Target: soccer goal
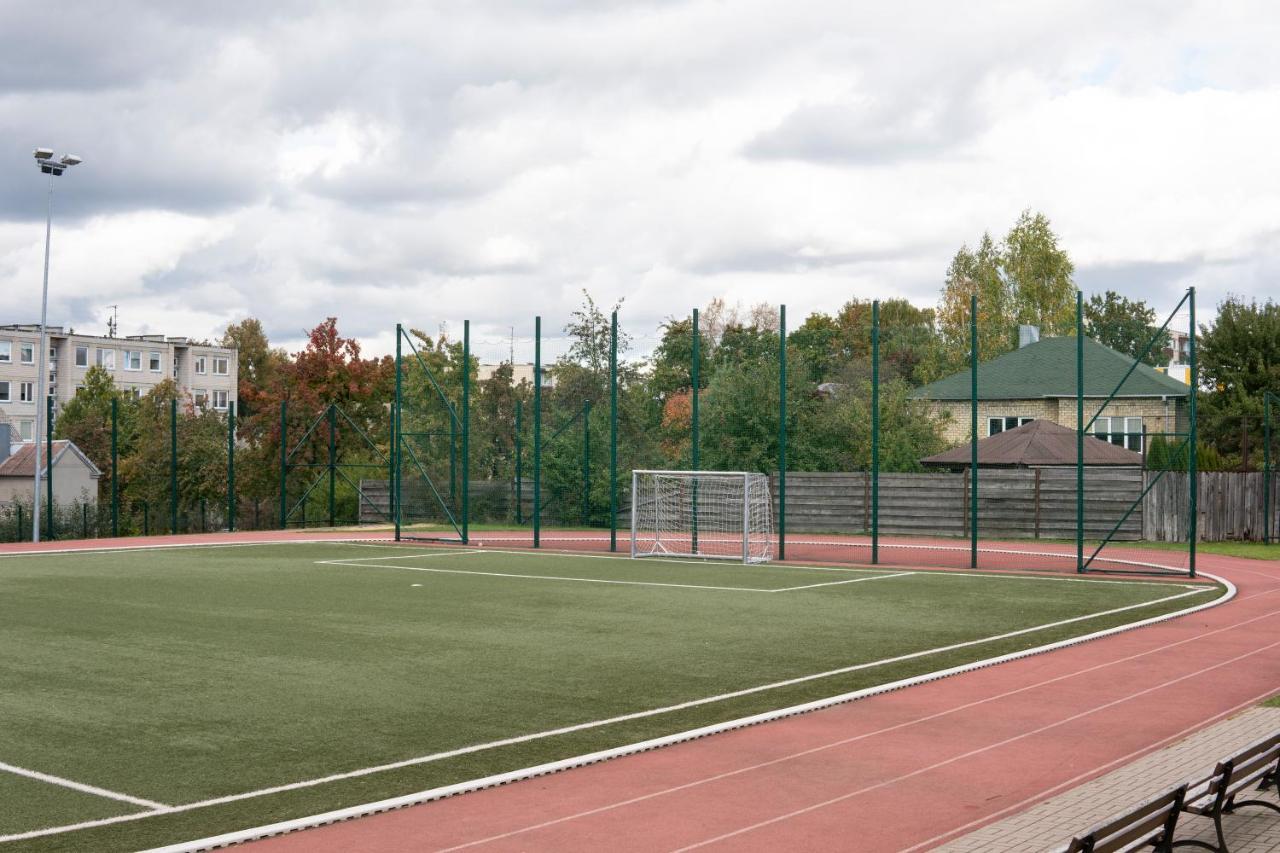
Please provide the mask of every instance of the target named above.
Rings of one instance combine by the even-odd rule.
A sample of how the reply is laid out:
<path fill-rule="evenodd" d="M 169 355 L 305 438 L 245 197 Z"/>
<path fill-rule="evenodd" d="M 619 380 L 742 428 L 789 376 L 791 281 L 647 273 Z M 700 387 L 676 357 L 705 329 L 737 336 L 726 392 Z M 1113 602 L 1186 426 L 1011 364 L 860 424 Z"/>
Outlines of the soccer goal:
<path fill-rule="evenodd" d="M 740 472 L 634 470 L 632 476 L 631 532 L 631 554 L 633 558 L 652 556 L 691 556 L 705 558 L 740 560 L 745 563 L 767 562 L 772 559 L 772 511 L 768 477 L 760 473 Z"/>

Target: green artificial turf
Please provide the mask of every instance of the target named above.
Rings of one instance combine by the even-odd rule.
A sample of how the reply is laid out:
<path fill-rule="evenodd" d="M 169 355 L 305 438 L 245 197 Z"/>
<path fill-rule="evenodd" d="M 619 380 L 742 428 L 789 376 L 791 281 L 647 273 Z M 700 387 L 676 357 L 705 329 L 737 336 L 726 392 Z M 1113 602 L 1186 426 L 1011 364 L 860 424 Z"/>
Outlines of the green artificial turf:
<path fill-rule="evenodd" d="M 656 708 L 1187 593 L 1183 584 L 667 562 L 475 549 L 465 551 L 329 543 L 184 548 L 0 558 L 0 761 L 165 804 L 181 805 Z M 891 681 L 1210 601 L 1221 589 L 1209 585 L 1192 597 L 672 711 L 325 784 L 14 843 L 23 850 L 69 849 L 122 850 L 170 843 L 389 797 L 590 752 Z M 0 836 L 135 811 L 135 807 L 0 772 Z"/>

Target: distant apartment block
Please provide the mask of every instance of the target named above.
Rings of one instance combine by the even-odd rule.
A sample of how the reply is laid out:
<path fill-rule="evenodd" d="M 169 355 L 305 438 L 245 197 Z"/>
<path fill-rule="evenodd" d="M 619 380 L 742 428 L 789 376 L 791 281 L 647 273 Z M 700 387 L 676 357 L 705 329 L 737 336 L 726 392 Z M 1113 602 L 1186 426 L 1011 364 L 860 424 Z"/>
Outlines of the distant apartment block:
<path fill-rule="evenodd" d="M 512 384 L 517 387 L 522 383 L 527 383 L 532 386 L 534 379 L 534 365 L 530 362 L 525 363 L 516 363 L 512 365 Z M 482 382 L 490 379 L 503 364 L 490 364 L 482 363 L 477 366 L 477 380 Z M 549 365 L 543 365 L 543 388 L 554 387 L 555 382 Z"/>
<path fill-rule="evenodd" d="M 55 400 L 55 409 L 60 409 L 82 388 L 86 372 L 96 365 L 110 373 L 118 389 L 141 397 L 165 379 L 173 379 L 181 391 L 191 397 L 197 407 L 225 411 L 236 399 L 238 377 L 237 350 L 195 343 L 186 338 L 157 335 L 139 335 L 120 338 L 78 334 L 56 326 L 48 327 L 48 357 L 37 364 L 36 352 L 39 347 L 39 325 L 0 325 L 0 421 L 11 424 L 16 439 L 26 442 L 34 438 L 38 370 L 47 369 L 48 394 Z"/>

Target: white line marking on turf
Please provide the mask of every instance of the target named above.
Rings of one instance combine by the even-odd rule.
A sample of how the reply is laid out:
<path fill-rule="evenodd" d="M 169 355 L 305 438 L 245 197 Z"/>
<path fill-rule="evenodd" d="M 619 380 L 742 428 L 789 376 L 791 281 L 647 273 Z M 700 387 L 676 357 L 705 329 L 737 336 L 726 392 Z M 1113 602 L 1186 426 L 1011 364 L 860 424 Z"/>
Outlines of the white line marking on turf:
<path fill-rule="evenodd" d="M 1236 589 L 1227 579 L 1206 575 L 1223 584 L 1227 591 L 1218 599 L 1178 611 L 1033 648 L 806 703 L 622 746 L 396 797 L 161 848 L 150 853 L 189 853 L 383 812 L 574 768 L 821 709 L 915 685 L 1087 642 L 1169 620 L 1223 604 L 1235 597 Z M 1168 648 L 1248 624 L 1280 613 L 1273 612 L 1134 656 L 1157 652 L 1164 653 Z"/>
<path fill-rule="evenodd" d="M 970 757 L 988 752 L 1045 732 L 1090 715 L 1179 683 L 1280 646 L 1280 640 L 1268 645 L 1200 669 L 1184 675 L 1107 702 L 1045 725 L 966 752 L 904 774 L 798 809 L 677 849 L 672 853 L 681 853 L 741 835 L 754 830 L 785 821 L 928 772 Z"/>
<path fill-rule="evenodd" d="M 772 589 L 687 584 L 590 578 L 577 578 L 561 576 L 551 576 L 455 569 L 448 569 L 399 565 L 388 565 L 365 562 L 357 562 L 335 561 L 320 561 L 316 565 L 331 565 L 369 569 L 379 568 L 421 572 L 463 575 L 470 575 L 550 581 L 674 588 L 757 593 L 771 593 L 777 591 Z"/>
<path fill-rule="evenodd" d="M 171 807 L 165 804 L 94 786 L 61 777 L 0 762 L 0 771 L 6 772 L 77 791 L 138 806 L 155 811 L 164 810 Z M 0 841 L 5 840 L 0 836 Z"/>
<path fill-rule="evenodd" d="M 785 592 L 856 583 L 867 581 L 904 577 L 918 574 L 915 572 L 899 572 L 887 574 L 862 577 L 843 580 L 802 585 L 772 590 L 772 592 Z"/>
<path fill-rule="evenodd" d="M 1018 630 L 998 635 L 808 675 L 653 709 L 498 740 L 306 780 L 164 808 L 163 813 L 182 812 L 426 764 L 483 751 L 665 714 L 801 683 L 972 646 L 1179 599 L 1214 589 L 1205 589 Z M 1234 596 L 1235 587 L 1223 579 L 1227 594 L 1206 604 L 1094 633 L 872 687 L 719 724 L 712 725 L 546 765 L 538 768 L 573 766 L 623 754 L 805 712 L 1003 662 L 1113 634 L 1222 603 Z M 140 819 L 159 812 L 125 815 L 0 837 L 0 843 L 31 838 Z M 458 792 L 479 786 L 525 777 L 528 770 L 457 784 Z"/>

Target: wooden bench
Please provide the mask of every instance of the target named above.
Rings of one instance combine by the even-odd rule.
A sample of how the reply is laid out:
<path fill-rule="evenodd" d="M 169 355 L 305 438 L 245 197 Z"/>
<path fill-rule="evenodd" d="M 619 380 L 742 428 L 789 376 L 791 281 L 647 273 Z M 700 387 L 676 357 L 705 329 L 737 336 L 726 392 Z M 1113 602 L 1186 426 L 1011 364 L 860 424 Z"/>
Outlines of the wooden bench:
<path fill-rule="evenodd" d="M 1189 783 L 1183 807 L 1186 812 L 1213 818 L 1218 840 L 1217 846 L 1201 841 L 1178 842 L 1182 845 L 1201 847 L 1221 853 L 1229 853 L 1222 825 L 1222 816 L 1245 806 L 1260 806 L 1280 812 L 1280 805 L 1260 799 L 1236 799 L 1255 783 L 1257 791 L 1276 785 L 1280 771 L 1280 731 L 1248 746 L 1217 764 L 1211 775 Z"/>
<path fill-rule="evenodd" d="M 1174 846 L 1173 837 L 1179 815 L 1183 807 L 1188 785 L 1184 784 L 1165 791 L 1157 796 L 1105 821 L 1074 837 L 1067 845 L 1056 849 L 1053 853 L 1128 853 L 1152 847 L 1159 853 L 1168 853 Z"/>

